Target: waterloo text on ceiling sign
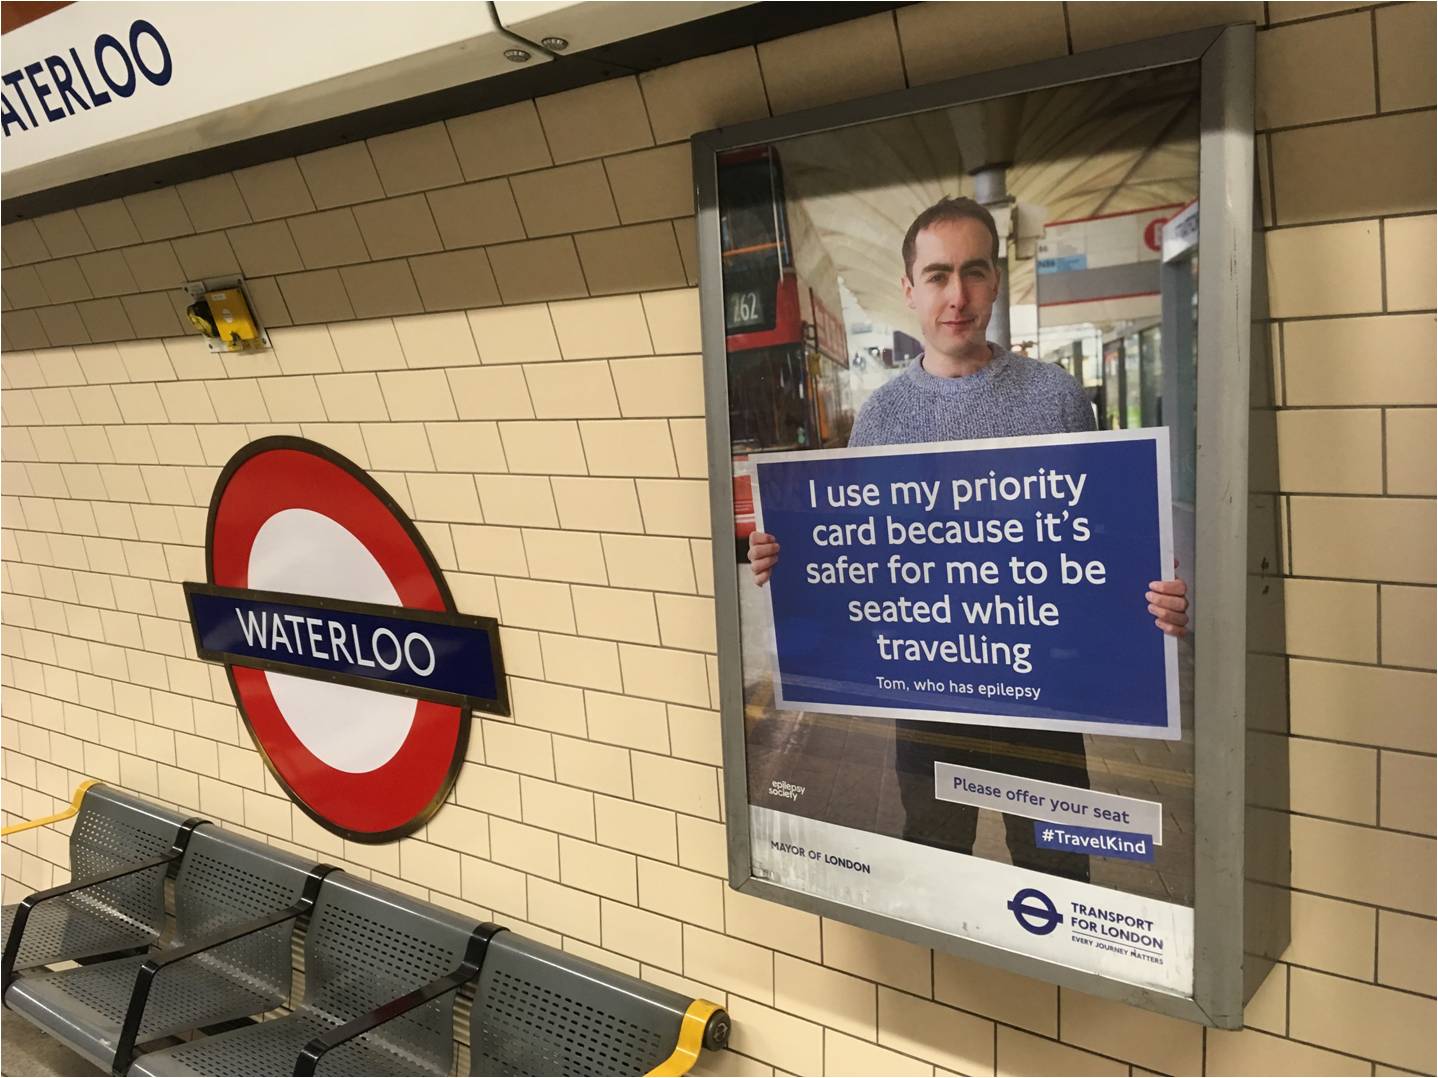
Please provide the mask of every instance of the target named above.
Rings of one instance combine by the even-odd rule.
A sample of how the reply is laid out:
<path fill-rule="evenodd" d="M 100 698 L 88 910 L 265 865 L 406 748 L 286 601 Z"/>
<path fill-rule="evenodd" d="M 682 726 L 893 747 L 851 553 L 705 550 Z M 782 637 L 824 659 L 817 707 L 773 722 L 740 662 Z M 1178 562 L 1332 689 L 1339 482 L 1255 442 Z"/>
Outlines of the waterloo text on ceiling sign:
<path fill-rule="evenodd" d="M 225 664 L 239 709 L 264 759 L 283 788 L 314 820 L 348 838 L 369 842 L 391 841 L 418 828 L 443 803 L 465 755 L 471 710 L 509 714 L 497 621 L 459 613 L 430 551 L 403 512 L 362 469 L 322 445 L 297 438 L 273 436 L 247 445 L 232 458 L 220 477 L 211 504 L 207 548 L 208 581 L 184 583 L 198 656 Z"/>
<path fill-rule="evenodd" d="M 124 41 L 110 33 L 100 33 L 89 45 L 69 47 L 64 54 L 55 53 L 30 61 L 0 76 L 6 90 L 0 92 L 0 127 L 7 138 L 108 104 L 134 95 L 143 81 L 157 87 L 168 85 L 175 71 L 171 52 L 159 30 L 150 22 L 142 19 L 133 21 Z"/>

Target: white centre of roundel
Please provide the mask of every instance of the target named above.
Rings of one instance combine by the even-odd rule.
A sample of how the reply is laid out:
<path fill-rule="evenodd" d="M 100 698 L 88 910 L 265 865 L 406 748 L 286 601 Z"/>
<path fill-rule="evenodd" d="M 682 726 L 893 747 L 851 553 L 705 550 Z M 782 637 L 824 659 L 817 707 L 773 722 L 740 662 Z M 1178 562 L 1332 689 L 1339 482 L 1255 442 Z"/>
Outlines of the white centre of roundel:
<path fill-rule="evenodd" d="M 254 539 L 248 566 L 248 588 L 395 606 L 401 605 L 397 592 L 377 560 L 354 535 L 331 518 L 307 509 L 282 509 L 264 523 Z M 264 673 L 282 716 L 306 749 L 330 767 L 353 774 L 371 771 L 388 762 L 401 747 L 413 724 L 417 702 L 404 697 L 275 672 Z"/>

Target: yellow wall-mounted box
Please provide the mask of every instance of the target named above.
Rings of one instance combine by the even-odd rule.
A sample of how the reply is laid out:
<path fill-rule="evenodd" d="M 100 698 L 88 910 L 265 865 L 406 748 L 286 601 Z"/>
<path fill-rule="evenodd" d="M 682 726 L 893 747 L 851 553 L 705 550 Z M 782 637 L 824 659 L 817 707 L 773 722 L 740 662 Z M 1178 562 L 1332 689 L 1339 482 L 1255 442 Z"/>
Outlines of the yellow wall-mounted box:
<path fill-rule="evenodd" d="M 228 288 L 222 290 L 208 291 L 204 295 L 220 339 L 230 351 L 262 346 L 261 332 L 251 313 L 244 293 L 238 288 Z"/>

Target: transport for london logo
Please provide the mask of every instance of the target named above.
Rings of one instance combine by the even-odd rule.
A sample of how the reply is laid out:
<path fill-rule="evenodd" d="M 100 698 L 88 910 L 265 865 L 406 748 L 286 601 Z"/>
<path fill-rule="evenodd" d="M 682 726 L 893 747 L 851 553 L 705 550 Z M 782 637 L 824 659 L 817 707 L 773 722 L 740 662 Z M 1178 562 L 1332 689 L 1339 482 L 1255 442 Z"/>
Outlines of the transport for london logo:
<path fill-rule="evenodd" d="M 1049 935 L 1064 919 L 1051 899 L 1044 893 L 1034 888 L 1024 888 L 1017 892 L 1007 904 L 1007 908 L 1011 911 L 1021 927 L 1031 934 L 1040 935 Z"/>
<path fill-rule="evenodd" d="M 242 448 L 224 468 L 212 498 L 207 533 L 207 583 L 184 583 L 198 656 L 225 664 L 238 707 L 266 763 L 285 790 L 315 821 L 349 838 L 367 842 L 391 841 L 420 827 L 444 801 L 465 755 L 471 710 L 509 714 L 496 620 L 460 614 L 427 545 L 399 506 L 361 468 L 322 445 L 294 437 L 263 438 Z"/>

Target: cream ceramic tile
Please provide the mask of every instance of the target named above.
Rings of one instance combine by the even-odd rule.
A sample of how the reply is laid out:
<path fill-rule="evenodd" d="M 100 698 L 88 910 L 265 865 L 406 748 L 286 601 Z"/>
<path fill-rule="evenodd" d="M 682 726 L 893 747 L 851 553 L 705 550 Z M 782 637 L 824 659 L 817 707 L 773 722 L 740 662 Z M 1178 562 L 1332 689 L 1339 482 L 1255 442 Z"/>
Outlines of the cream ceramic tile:
<path fill-rule="evenodd" d="M 546 167 L 552 162 L 533 100 L 524 101 L 445 121 L 451 141 L 466 180 L 472 180 Z"/>
<path fill-rule="evenodd" d="M 1378 661 L 1378 589 L 1374 584 L 1323 580 L 1289 579 L 1284 582 L 1283 602 L 1286 627 L 1284 643 L 1289 654 L 1309 657 L 1371 663 Z"/>
<path fill-rule="evenodd" d="M 496 424 L 491 422 L 459 422 L 427 425 L 427 433 L 434 454 L 435 466 L 441 470 L 476 472 L 504 472 L 507 468 Z"/>
<path fill-rule="evenodd" d="M 558 527 L 558 521 L 547 479 L 540 477 L 497 475 L 477 475 L 475 479 L 487 523 L 526 527 Z"/>
<path fill-rule="evenodd" d="M 677 473 L 667 423 L 662 420 L 589 420 L 580 423 L 590 474 L 619 476 L 674 477 Z"/>
<path fill-rule="evenodd" d="M 543 634 L 542 643 L 545 666 L 554 678 L 561 679 L 568 685 L 590 689 L 617 690 L 623 687 L 616 648 L 613 642 L 591 640 L 581 637 L 556 634 Z"/>
<path fill-rule="evenodd" d="M 712 599 L 678 594 L 657 594 L 655 598 L 660 623 L 662 643 L 666 646 L 714 653 L 717 649 L 715 637 L 715 617 Z"/>
<path fill-rule="evenodd" d="M 0 230 L 0 246 L 4 249 L 7 266 L 21 265 L 41 261 L 52 257 L 33 221 L 20 220 L 4 226 Z"/>
<path fill-rule="evenodd" d="M 1423 1028 L 1432 1002 L 1424 998 L 1296 968 L 1291 974 L 1291 1036 L 1302 1041 L 1423 1072 L 1434 1068 L 1434 1045 Z"/>
<path fill-rule="evenodd" d="M 113 250 L 79 256 L 78 263 L 90 293 L 97 297 L 117 295 L 137 291 L 137 285 L 121 253 Z M 9 270 L 5 275 L 6 292 L 14 300 L 14 282 L 20 270 Z M 20 305 L 27 305 L 22 298 Z"/>
<path fill-rule="evenodd" d="M 233 176 L 227 172 L 177 185 L 176 191 L 195 229 L 202 232 L 250 223 L 250 216 Z"/>
<path fill-rule="evenodd" d="M 661 842 L 666 833 L 672 844 L 674 829 L 672 814 L 631 804 L 628 799 L 633 796 L 628 753 L 624 749 L 559 735 L 554 740 L 556 778 L 563 783 L 626 799 L 618 802 L 606 797 L 596 799 L 596 828 L 600 842 L 643 853 Z"/>
<path fill-rule="evenodd" d="M 1271 137 L 1275 180 L 1275 201 L 1280 225 L 1408 213 L 1434 209 L 1434 188 L 1427 166 L 1435 157 L 1434 124 L 1430 113 L 1405 113 L 1274 133 Z M 1361 163 L 1376 160 L 1385 161 L 1385 168 L 1375 171 Z"/>
<path fill-rule="evenodd" d="M 63 210 L 36 218 L 34 223 L 51 258 L 60 258 L 92 252 L 94 247 L 79 216 L 74 210 Z"/>
<path fill-rule="evenodd" d="M 554 879 L 558 878 L 558 854 L 557 835 L 522 824 L 496 817 L 490 820 L 492 855 L 497 862 L 509 865 L 529 873 Z"/>
<path fill-rule="evenodd" d="M 659 416 L 702 416 L 704 412 L 704 393 L 701 357 L 697 355 L 683 356 L 663 356 L 613 360 L 610 365 L 622 413 L 625 418 Z"/>
<path fill-rule="evenodd" d="M 42 262 L 35 267 L 41 285 L 50 303 L 65 303 L 91 298 L 91 293 L 77 260 L 73 258 Z"/>
<path fill-rule="evenodd" d="M 280 276 L 277 281 L 293 321 L 298 324 L 347 320 L 354 318 L 355 314 L 337 269 L 327 269 Z"/>
<path fill-rule="evenodd" d="M 620 222 L 627 224 L 686 216 L 694 213 L 691 150 L 685 142 L 608 158 L 604 163 Z"/>
<path fill-rule="evenodd" d="M 682 289 L 670 291 L 647 293 L 641 297 L 654 352 L 661 354 L 690 353 L 697 354 L 702 350 L 698 295 L 696 289 Z"/>
<path fill-rule="evenodd" d="M 1296 815 L 1292 819 L 1292 885 L 1299 889 L 1429 916 L 1434 913 L 1434 896 L 1423 875 L 1434 863 L 1434 843 L 1430 838 Z M 1392 870 L 1401 864 L 1403 872 Z"/>
<path fill-rule="evenodd" d="M 637 875 L 636 860 L 633 855 L 562 835 L 559 840 L 561 877 L 563 883 L 631 905 L 637 904 Z"/>
<path fill-rule="evenodd" d="M 557 164 L 626 151 L 653 144 L 643 100 L 635 77 L 627 76 L 537 98 L 535 102 L 547 142 Z"/>
<path fill-rule="evenodd" d="M 1076 1076 L 1126 1075 L 1129 1067 L 1122 1063 L 1001 1025 L 997 1029 L 996 1072 L 1000 1076 L 1035 1074 L 1062 1074 Z"/>
<path fill-rule="evenodd" d="M 1380 8 L 1374 12 L 1378 63 L 1378 95 L 1382 109 L 1388 110 L 1432 106 L 1435 101 L 1435 54 L 1427 45 L 1435 38 L 1435 13 L 1432 4 L 1408 3 Z"/>
<path fill-rule="evenodd" d="M 1382 790 L 1382 802 L 1378 821 L 1383 827 L 1429 835 L 1435 835 L 1435 813 L 1434 800 L 1431 794 L 1435 784 L 1434 758 L 1386 751 L 1381 754 Z"/>
<path fill-rule="evenodd" d="M 460 169 L 444 123 L 440 122 L 370 138 L 367 142 L 376 169 L 387 194 L 392 196 L 452 185 L 462 181 Z"/>
<path fill-rule="evenodd" d="M 580 234 L 574 237 L 590 294 L 601 295 L 678 287 L 686 283 L 684 265 L 671 227 L 668 222 L 656 222 Z"/>
<path fill-rule="evenodd" d="M 401 471 L 431 471 L 434 465 L 423 424 L 365 423 L 361 430 L 372 468 Z"/>
<path fill-rule="evenodd" d="M 500 577 L 496 582 L 503 618 L 507 625 L 547 631 L 574 633 L 575 625 L 568 587 L 564 584 Z M 582 729 L 564 731 L 582 735 Z"/>
<path fill-rule="evenodd" d="M 457 367 L 477 364 L 478 357 L 466 318 L 458 313 L 439 313 L 413 317 L 395 319 L 394 326 L 408 366 L 412 368 Z M 495 379 L 495 384 L 500 384 L 501 379 Z"/>
<path fill-rule="evenodd" d="M 334 372 L 340 369 L 339 360 L 327 327 L 315 326 L 275 330 L 270 334 L 272 350 L 283 372 L 287 374 L 305 374 Z"/>
<path fill-rule="evenodd" d="M 459 566 L 466 571 L 524 577 L 529 575 L 521 531 L 515 528 L 456 526 L 452 530 Z"/>
<path fill-rule="evenodd" d="M 272 221 L 264 223 L 231 229 L 226 233 L 233 251 L 245 275 L 251 277 L 295 272 L 306 268 L 285 221 Z"/>
<path fill-rule="evenodd" d="M 630 694 L 692 706 L 708 706 L 709 699 L 704 657 L 695 653 L 654 648 L 628 643 L 620 645 L 620 659 L 625 691 Z M 698 800 L 685 802 L 691 805 L 708 805 L 709 790 L 702 788 L 687 795 Z M 711 811 L 685 810 L 711 818 L 717 818 L 717 801 Z M 659 802 L 657 796 L 643 799 Z M 658 771 L 657 765 L 650 772 Z"/>
<path fill-rule="evenodd" d="M 472 476 L 457 474 L 430 475 L 415 474 L 408 477 L 408 483 L 417 519 L 472 524 L 482 523 L 482 515 Z"/>
<path fill-rule="evenodd" d="M 1263 5 L 1255 2 L 1225 2 L 1205 4 L 1199 7 L 1169 0 L 1145 4 L 1142 9 L 1132 9 L 1128 5 L 1116 2 L 1088 3 L 1068 9 L 1072 51 L 1078 52 L 1180 31 L 1222 24 L 1247 22 L 1260 23 L 1264 21 Z"/>
<path fill-rule="evenodd" d="M 1433 589 L 1383 584 L 1380 588 L 1380 645 L 1381 661 L 1388 665 L 1433 669 L 1435 658 L 1435 606 Z"/>
<path fill-rule="evenodd" d="M 914 4 L 895 11 L 910 85 L 947 79 L 1068 54 L 1063 3 L 1024 4 L 1021 10 L 1016 3 L 954 3 L 950 4 Z"/>
<path fill-rule="evenodd" d="M 1368 13 L 1355 14 L 1280 27 L 1258 34 L 1256 60 L 1256 124 L 1260 129 L 1329 120 L 1371 113 L 1375 108 L 1375 86 L 1371 24 Z"/>
<path fill-rule="evenodd" d="M 775 1004 L 781 1009 L 860 1038 L 872 1041 L 877 1037 L 877 989 L 873 983 L 815 964 L 779 954 L 774 957 Z"/>
<path fill-rule="evenodd" d="M 639 897 L 641 906 L 652 911 L 716 931 L 722 931 L 724 918 L 723 895 L 724 884 L 719 880 L 667 864 L 641 858 L 638 862 Z"/>
<path fill-rule="evenodd" d="M 887 11 L 764 42 L 757 48 L 770 107 L 775 115 L 839 101 L 850 100 L 905 88 L 905 76 L 894 16 Z"/>
<path fill-rule="evenodd" d="M 46 337 L 52 345 L 60 346 L 92 343 L 77 309 L 72 303 L 40 308 L 38 314 Z"/>
<path fill-rule="evenodd" d="M 521 725 L 582 738 L 587 734 L 582 691 L 573 687 L 542 681 L 512 678 L 514 718 Z M 553 585 L 534 585 L 530 582 L 510 580 L 505 585 L 512 585 L 522 593 L 525 588 L 540 594 L 547 592 L 566 597 L 563 601 L 567 610 L 567 590 Z M 583 828 L 554 827 L 549 823 L 540 824 L 550 829 L 564 831 L 593 840 L 592 810 L 587 808 L 585 815 L 588 819 Z M 592 798 L 586 794 L 578 797 L 586 807 L 592 805 Z M 525 810 L 527 820 L 529 809 L 527 804 Z M 548 599 L 539 601 L 548 605 Z M 528 792 L 522 787 L 522 796 Z"/>
<path fill-rule="evenodd" d="M 144 242 L 153 242 L 191 233 L 194 229 L 174 188 L 165 187 L 124 196 L 123 201 L 130 218 Z"/>
<path fill-rule="evenodd" d="M 567 529 L 636 533 L 643 531 L 643 522 L 633 480 L 624 479 L 575 479 L 555 477 L 552 484 L 561 526 Z"/>
<path fill-rule="evenodd" d="M 1435 351 L 1434 322 L 1432 315 L 1389 315 L 1357 318 L 1308 320 L 1284 324 L 1283 330 L 1287 403 L 1296 405 L 1432 404 L 1436 401 L 1433 365 L 1427 361 Z"/>
<path fill-rule="evenodd" d="M 553 760 L 551 734 L 519 726 L 512 723 L 486 719 L 482 722 L 486 758 L 491 766 L 553 780 Z"/>
<path fill-rule="evenodd" d="M 322 209 L 368 201 L 384 197 L 384 192 L 365 143 L 358 141 L 299 156 L 296 160 L 316 207 Z"/>
<path fill-rule="evenodd" d="M 382 372 L 378 375 L 381 390 L 390 418 L 396 420 L 441 420 L 457 418 L 448 383 L 443 369 Z"/>
<path fill-rule="evenodd" d="M 1430 505 L 1422 500 L 1405 499 L 1297 497 L 1291 499 L 1290 522 L 1294 572 L 1303 575 L 1413 583 L 1433 583 L 1433 567 L 1427 555 L 1434 545 L 1434 525 Z"/>
<path fill-rule="evenodd" d="M 427 198 L 441 239 L 446 249 L 498 243 L 524 239 L 525 233 L 508 179 L 500 178 L 428 192 Z"/>
<path fill-rule="evenodd" d="M 5 293 L 14 307 L 23 308 L 45 305 L 50 301 L 38 271 L 34 265 L 10 267 L 4 271 L 3 277 Z M 128 268 L 121 257 L 121 264 L 128 276 Z M 133 287 L 133 277 L 129 282 Z"/>
<path fill-rule="evenodd" d="M 1058 1031 L 1058 988 L 1025 977 L 935 951 L 934 958 L 934 1000 L 968 1011 L 1026 1028 L 1047 1036 L 1056 1036 Z"/>
<path fill-rule="evenodd" d="M 412 257 L 408 260 L 425 309 L 429 311 L 442 311 L 493 306 L 501 302 L 498 287 L 485 252 L 479 248 Z"/>
<path fill-rule="evenodd" d="M 100 250 L 138 244 L 142 239 L 121 199 L 115 199 L 104 202 L 79 207 L 77 212 L 94 247 Z M 8 232 L 5 242 L 8 253 L 9 243 Z"/>
<path fill-rule="evenodd" d="M 1206 1073 L 1210 1075 L 1239 1076 L 1257 1072 L 1267 1074 L 1297 1074 L 1317 1076 L 1367 1075 L 1370 1064 L 1352 1057 L 1337 1054 L 1252 1029 L 1229 1031 L 1213 1029 L 1207 1032 Z"/>
<path fill-rule="evenodd" d="M 603 541 L 610 582 L 619 587 L 643 588 L 650 590 L 693 593 L 694 589 L 692 562 L 688 544 L 681 539 L 631 535 L 604 535 Z"/>
<path fill-rule="evenodd" d="M 297 251 L 306 269 L 313 269 L 367 261 L 369 256 L 352 211 L 346 207 L 291 218 L 287 223 Z"/>
<path fill-rule="evenodd" d="M 514 176 L 509 179 L 525 229 L 532 238 L 611 227 L 619 223 L 603 165 L 597 161 L 588 161 Z"/>
<path fill-rule="evenodd" d="M 469 325 L 482 362 L 489 363 L 546 362 L 562 358 L 548 308 L 544 303 L 524 306 L 513 306 L 483 311 L 468 312 Z"/>
<path fill-rule="evenodd" d="M 127 319 L 123 308 L 118 299 L 109 298 L 79 303 L 77 308 L 88 335 L 89 340 L 96 343 L 133 338 L 134 332 Z"/>
<path fill-rule="evenodd" d="M 392 319 L 378 319 L 337 324 L 329 327 L 331 337 L 343 369 L 349 371 L 395 369 L 407 366 Z"/>
<path fill-rule="evenodd" d="M 686 975 L 746 997 L 773 1002 L 772 955 L 766 950 L 742 939 L 713 932 L 687 924 L 684 928 L 684 960 L 683 971 Z"/>
<path fill-rule="evenodd" d="M 590 738 L 644 751 L 668 755 L 670 748 L 666 704 L 602 691 L 585 693 Z M 618 674 L 616 650 L 614 671 Z"/>
<path fill-rule="evenodd" d="M 718 712 L 668 703 L 667 710 L 672 752 L 674 756 L 717 767 L 723 766 Z"/>
<path fill-rule="evenodd" d="M 198 235 L 177 238 L 172 241 L 172 247 L 187 280 L 194 280 L 238 274 L 240 266 L 224 232 L 210 232 Z"/>
<path fill-rule="evenodd" d="M 447 371 L 459 417 L 463 419 L 505 419 L 530 418 L 534 415 L 522 369 L 518 367 L 491 367 L 487 368 L 457 368 Z"/>
<path fill-rule="evenodd" d="M 1371 221 L 1274 230 L 1266 234 L 1270 314 L 1277 318 L 1376 312 L 1381 308 L 1378 223 Z"/>
<path fill-rule="evenodd" d="M 617 417 L 620 413 L 608 364 L 602 360 L 562 364 L 548 364 L 526 368 L 524 374 L 536 416 L 543 418 L 598 418 Z"/>
<path fill-rule="evenodd" d="M 1384 245 L 1384 269 L 1386 285 L 1386 306 L 1389 311 L 1412 310 L 1429 310 L 1434 306 L 1435 284 L 1435 258 L 1434 215 L 1386 220 L 1383 225 Z"/>
<path fill-rule="evenodd" d="M 823 955 L 825 964 L 926 999 L 931 995 L 931 972 L 932 954 L 928 949 L 825 917 L 822 924 Z M 909 1014 L 901 1001 L 888 1000 L 889 993 L 880 988 L 880 1039 L 903 1038 L 916 1035 L 915 1027 L 929 1027 L 929 1015 L 923 1013 Z M 939 1013 L 946 1016 L 952 1013 L 945 1007 Z M 954 1066 L 952 1061 L 944 1065 Z"/>
<path fill-rule="evenodd" d="M 1435 463 L 1434 458 L 1435 432 L 1434 409 L 1392 409 L 1385 414 L 1385 439 L 1386 489 L 1389 494 L 1432 496 L 1435 492 Z"/>
<path fill-rule="evenodd" d="M 291 325 L 292 321 L 277 283 L 274 278 L 246 279 L 245 284 L 254 313 L 267 329 Z M 179 332 L 178 315 L 174 324 L 177 328 L 171 332 Z M 129 297 L 122 299 L 129 311 Z M 141 337 L 146 335 L 137 328 L 137 332 Z M 132 312 L 131 317 L 132 324 L 136 318 Z"/>
<path fill-rule="evenodd" d="M 768 1060 L 794 1074 L 821 1074 L 824 1068 L 823 1027 L 736 995 L 730 998 L 728 1010 L 734 1022 L 731 1044 L 733 1050 L 758 1059 Z"/>
<path fill-rule="evenodd" d="M 1378 981 L 1383 984 L 1431 996 L 1435 985 L 1435 924 L 1431 920 L 1383 910 L 1378 912 Z M 1429 789 L 1432 785 L 1430 760 Z M 1424 795 L 1423 800 L 1431 802 L 1431 798 Z"/>
<path fill-rule="evenodd" d="M 233 176 L 253 220 L 263 221 L 311 212 L 315 208 L 301 173 L 292 157 L 237 170 Z"/>
<path fill-rule="evenodd" d="M 549 304 L 561 352 L 567 360 L 649 355 L 654 350 L 645 316 L 645 308 L 639 296 L 616 296 Z"/>
<path fill-rule="evenodd" d="M 674 970 L 680 967 L 684 946 L 679 922 L 641 910 L 615 903 L 606 899 L 602 903 L 602 935 L 604 946 L 614 952 L 630 956 L 665 969 Z"/>
<path fill-rule="evenodd" d="M 769 115 L 756 53 L 750 46 L 726 52 L 698 58 L 643 73 L 639 77 L 655 141 L 660 144 L 688 139 L 693 133 Z"/>
<path fill-rule="evenodd" d="M 353 211 L 371 258 L 378 259 L 393 258 L 439 250 L 442 246 L 428 203 L 423 193 L 364 204 L 354 207 Z"/>
<path fill-rule="evenodd" d="M 600 900 L 595 896 L 533 877 L 528 881 L 529 899 L 529 916 L 536 923 L 563 933 L 567 937 L 578 938 L 595 944 L 600 938 Z"/>
<path fill-rule="evenodd" d="M 567 235 L 491 247 L 487 253 L 505 304 L 522 304 L 551 299 L 564 299 L 587 295 L 587 289 L 572 238 Z"/>
<path fill-rule="evenodd" d="M 500 424 L 500 433 L 509 470 L 513 472 L 552 475 L 584 475 L 587 471 L 577 425 L 571 422 L 508 422 Z"/>

